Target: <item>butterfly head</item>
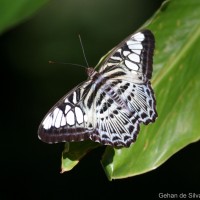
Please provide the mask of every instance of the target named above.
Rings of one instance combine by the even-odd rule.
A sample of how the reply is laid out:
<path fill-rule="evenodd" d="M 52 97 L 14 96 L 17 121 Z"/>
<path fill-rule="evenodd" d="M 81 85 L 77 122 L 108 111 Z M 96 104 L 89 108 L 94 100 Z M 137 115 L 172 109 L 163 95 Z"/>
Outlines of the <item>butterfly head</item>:
<path fill-rule="evenodd" d="M 95 68 L 90 68 L 89 66 L 86 70 L 88 75 L 90 78 L 91 80 L 97 72 L 93 69 Z"/>

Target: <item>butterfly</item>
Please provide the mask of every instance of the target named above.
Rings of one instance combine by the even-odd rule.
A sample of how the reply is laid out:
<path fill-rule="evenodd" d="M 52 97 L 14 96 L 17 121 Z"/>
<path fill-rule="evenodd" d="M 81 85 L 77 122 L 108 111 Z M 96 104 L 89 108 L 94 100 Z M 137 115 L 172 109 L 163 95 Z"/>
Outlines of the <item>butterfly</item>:
<path fill-rule="evenodd" d="M 89 139 L 95 142 L 98 142 L 104 145 L 110 145 L 114 147 L 129 147 L 136 139 L 139 132 L 141 123 L 146 125 L 153 121 L 157 118 L 156 103 L 153 89 L 152 89 L 150 80 L 152 75 L 153 54 L 155 42 L 154 36 L 150 30 L 143 30 L 131 35 L 114 48 L 104 57 L 100 61 L 100 67 L 98 71 L 93 68 L 87 68 L 88 80 L 78 85 L 57 102 L 50 110 L 44 118 L 39 127 L 38 134 L 39 139 L 47 143 L 68 142 L 73 142 L 87 140 Z"/>

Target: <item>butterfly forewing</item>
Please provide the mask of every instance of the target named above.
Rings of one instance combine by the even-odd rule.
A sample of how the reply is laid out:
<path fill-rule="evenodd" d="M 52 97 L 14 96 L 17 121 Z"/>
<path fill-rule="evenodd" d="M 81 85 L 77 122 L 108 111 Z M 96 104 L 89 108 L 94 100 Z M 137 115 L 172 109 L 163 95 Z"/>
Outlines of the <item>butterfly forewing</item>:
<path fill-rule="evenodd" d="M 75 88 L 55 104 L 45 117 L 40 125 L 38 133 L 41 140 L 48 143 L 64 142 L 69 141 L 80 141 L 84 140 L 89 139 L 89 135 L 91 128 L 91 124 L 88 119 L 89 115 L 87 108 L 84 104 L 83 97 L 83 92 L 86 93 L 89 82 L 84 82 L 86 83 L 81 84 Z"/>
<path fill-rule="evenodd" d="M 110 145 L 115 147 L 122 146 L 128 147 L 135 141 L 140 128 L 140 123 L 148 124 L 155 121 L 157 114 L 155 106 L 156 104 L 154 93 L 151 87 L 150 80 L 152 73 L 152 68 L 154 44 L 154 35 L 148 30 L 144 30 L 130 36 L 113 49 L 101 63 L 99 73 L 90 67 L 88 70 L 89 79 L 75 88 L 60 100 L 49 112 L 45 117 L 40 126 L 38 132 L 40 139 L 47 143 L 79 141 L 89 139 L 106 145 Z"/>
<path fill-rule="evenodd" d="M 105 60 L 102 67 L 100 68 L 100 72 L 103 71 L 109 71 L 114 69 L 111 67 L 115 67 L 118 66 L 123 68 L 121 69 L 127 72 L 131 72 L 132 72 L 130 78 L 133 82 L 139 81 L 135 79 L 134 74 L 136 74 L 141 78 L 146 78 L 151 79 L 152 73 L 153 54 L 155 43 L 153 34 L 148 30 L 144 30 L 135 34 L 131 35 L 123 41 L 116 47 L 110 53 Z M 131 74 L 127 73 L 126 75 L 130 75 Z"/>

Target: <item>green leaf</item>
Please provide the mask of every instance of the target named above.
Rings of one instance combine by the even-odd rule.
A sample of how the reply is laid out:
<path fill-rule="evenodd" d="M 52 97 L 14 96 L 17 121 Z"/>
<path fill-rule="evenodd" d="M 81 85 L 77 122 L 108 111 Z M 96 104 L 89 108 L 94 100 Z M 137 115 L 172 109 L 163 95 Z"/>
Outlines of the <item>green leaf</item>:
<path fill-rule="evenodd" d="M 47 2 L 49 1 L 47 0 L 36 0 L 32 1 L 24 0 L 19 0 L 15 1 L 11 0 L 1 0 L 0 3 L 0 34 L 1 34 L 8 29 L 23 21 L 32 15 L 41 7 Z"/>
<path fill-rule="evenodd" d="M 97 147 L 101 145 L 99 143 L 95 143 L 89 140 L 88 141 L 80 142 L 69 143 L 65 143 L 65 147 L 63 152 L 62 155 L 61 173 L 63 173 L 70 170 L 79 163 L 79 160 L 88 153 L 88 152 Z"/>
<path fill-rule="evenodd" d="M 109 179 L 117 179 L 137 175 L 155 169 L 163 163 L 175 153 L 187 145 L 200 139 L 200 125 L 199 121 L 200 115 L 200 103 L 199 99 L 200 93 L 200 69 L 199 65 L 200 61 L 199 51 L 200 47 L 200 1 L 196 0 L 188 0 L 182 1 L 178 0 L 166 1 L 161 8 L 150 21 L 148 28 L 152 30 L 155 34 L 156 42 L 156 49 L 154 59 L 154 71 L 152 84 L 156 94 L 158 115 L 159 116 L 155 123 L 148 126 L 143 126 L 136 143 L 129 148 L 115 149 L 107 148 L 102 161 L 103 166 Z M 110 158 L 114 155 L 112 160 Z"/>
<path fill-rule="evenodd" d="M 158 118 L 155 123 L 147 126 L 141 126 L 141 130 L 137 140 L 130 148 L 114 149 L 108 145 L 102 159 L 102 165 L 109 180 L 128 177 L 144 173 L 152 170 L 158 167 L 178 151 L 187 145 L 200 139 L 200 125 L 199 121 L 200 115 L 200 103 L 199 99 L 200 93 L 200 69 L 199 65 L 200 61 L 199 51 L 200 47 L 200 0 L 173 0 L 171 1 L 166 1 L 157 12 L 143 27 L 151 30 L 155 34 L 156 44 L 156 48 L 154 58 L 154 70 L 152 84 L 156 95 L 157 103 Z M 80 146 L 76 148 L 76 144 L 72 144 L 69 152 L 78 151 L 78 155 L 72 158 L 69 166 L 75 166 L 82 157 L 86 154 L 89 147 L 84 141 Z M 68 157 L 63 162 L 67 168 Z M 90 148 L 96 148 L 94 146 Z"/>

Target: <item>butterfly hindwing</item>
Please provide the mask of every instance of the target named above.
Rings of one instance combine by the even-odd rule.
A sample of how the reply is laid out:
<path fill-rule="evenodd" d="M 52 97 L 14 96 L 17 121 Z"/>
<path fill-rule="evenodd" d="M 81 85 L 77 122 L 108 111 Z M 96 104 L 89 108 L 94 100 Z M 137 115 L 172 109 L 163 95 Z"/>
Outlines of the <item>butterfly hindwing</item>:
<path fill-rule="evenodd" d="M 92 140 L 99 142 L 103 144 L 115 146 L 129 146 L 136 138 L 137 134 L 139 131 L 139 123 L 137 119 L 137 115 L 135 115 L 131 112 L 129 111 L 127 106 L 121 102 L 124 100 L 124 96 L 121 98 L 114 97 L 112 94 L 114 90 L 117 93 L 116 87 L 113 87 L 109 90 L 112 92 L 105 92 L 97 94 L 96 111 L 97 115 L 96 122 L 96 129 L 94 133 L 90 136 Z M 120 82 L 119 82 L 116 86 L 120 84 Z M 103 95 L 103 98 L 101 98 L 101 95 Z"/>
<path fill-rule="evenodd" d="M 131 143 L 135 141 L 140 128 L 139 123 L 147 124 L 156 120 L 157 114 L 155 110 L 155 100 L 149 84 L 144 85 L 143 83 L 139 85 L 134 83 L 123 80 L 115 80 L 109 84 L 113 86 L 108 89 L 107 87 L 104 91 L 100 91 L 96 96 L 96 111 L 97 119 L 96 124 L 96 129 L 95 133 L 92 133 L 90 137 L 93 140 L 104 144 L 116 146 L 130 146 Z"/>

